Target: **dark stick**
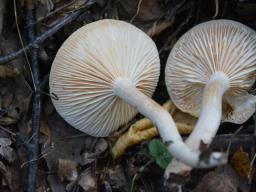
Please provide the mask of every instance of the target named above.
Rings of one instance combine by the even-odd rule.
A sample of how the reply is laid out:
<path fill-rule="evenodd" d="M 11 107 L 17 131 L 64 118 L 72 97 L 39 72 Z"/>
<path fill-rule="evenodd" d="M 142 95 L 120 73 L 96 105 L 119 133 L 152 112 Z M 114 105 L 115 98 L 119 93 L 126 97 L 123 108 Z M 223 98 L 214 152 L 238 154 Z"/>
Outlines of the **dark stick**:
<path fill-rule="evenodd" d="M 247 135 L 249 134 L 243 135 L 244 134 L 237 135 L 233 137 L 233 134 L 226 134 L 222 135 L 217 135 L 214 139 L 210 146 L 213 151 L 223 149 L 221 150 L 226 151 L 231 141 L 230 154 L 232 154 L 233 153 L 241 147 L 243 148 L 243 150 L 250 153 L 250 155 L 254 153 L 255 147 L 255 137 L 252 135 Z"/>
<path fill-rule="evenodd" d="M 35 190 L 37 174 L 37 160 L 39 148 L 38 144 L 39 140 L 40 121 L 41 109 L 41 105 L 40 84 L 39 76 L 38 55 L 38 47 L 34 47 L 31 49 L 30 54 L 30 59 L 33 77 L 34 87 L 35 90 L 33 98 L 32 113 L 32 134 L 30 142 L 28 144 L 29 157 L 28 164 L 28 184 L 27 191 L 30 192 L 34 192 Z M 26 9 L 26 20 L 28 27 L 29 25 L 28 32 L 28 38 L 29 42 L 33 42 L 36 38 L 34 26 L 29 24 L 34 22 L 35 18 L 34 15 L 34 11 L 33 0 L 27 0 L 26 2 L 27 4 Z"/>
<path fill-rule="evenodd" d="M 0 64 L 6 63 L 24 54 L 24 50 L 26 51 L 32 48 L 32 47 L 36 47 L 45 40 L 51 36 L 67 24 L 71 22 L 77 18 L 81 13 L 81 11 L 79 10 L 77 11 L 76 11 L 67 16 L 66 16 L 60 20 L 60 22 L 36 38 L 26 46 L 22 49 L 15 51 L 4 56 L 0 57 Z"/>
<path fill-rule="evenodd" d="M 32 23 L 31 22 L 29 26 L 25 26 L 25 28 L 27 28 L 31 26 L 31 25 L 35 25 L 41 22 L 42 21 L 47 19 L 57 13 L 61 11 L 67 7 L 75 3 L 75 0 L 72 1 L 66 4 L 64 2 L 64 5 L 55 9 L 54 11 L 47 13 L 44 17 L 40 18 Z"/>

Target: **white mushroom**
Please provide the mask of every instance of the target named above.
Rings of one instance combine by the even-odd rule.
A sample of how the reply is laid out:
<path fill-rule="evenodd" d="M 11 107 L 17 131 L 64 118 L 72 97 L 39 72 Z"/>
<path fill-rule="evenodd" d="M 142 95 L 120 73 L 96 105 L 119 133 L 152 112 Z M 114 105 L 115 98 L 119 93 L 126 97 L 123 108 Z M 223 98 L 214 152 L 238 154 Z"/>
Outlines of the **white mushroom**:
<path fill-rule="evenodd" d="M 157 84 L 159 75 L 160 65 L 157 49 L 153 41 L 143 32 L 132 25 L 122 21 L 108 20 L 102 20 L 87 25 L 74 32 L 64 43 L 59 50 L 53 62 L 50 74 L 50 93 L 54 94 L 59 98 L 56 100 L 52 100 L 55 107 L 59 114 L 70 124 L 74 127 L 90 135 L 99 137 L 106 136 L 131 119 L 136 113 L 136 109 L 141 113 L 153 121 L 156 125 L 161 136 L 164 142 L 168 143 L 168 148 L 174 157 L 191 166 L 199 166 L 207 167 L 225 163 L 222 153 L 212 153 L 207 162 L 201 161 L 197 153 L 192 152 L 184 143 L 169 113 L 158 104 L 148 97 L 152 95 Z"/>
<path fill-rule="evenodd" d="M 221 121 L 222 113 L 222 103 L 235 107 L 235 114 L 231 114 L 230 117 L 223 117 L 228 121 L 237 123 L 241 123 L 248 119 L 250 114 L 251 116 L 255 110 L 255 96 L 248 96 L 247 90 L 253 85 L 256 67 L 256 33 L 248 27 L 238 22 L 227 20 L 214 20 L 197 25 L 182 36 L 174 46 L 169 56 L 166 67 L 166 84 L 171 98 L 175 105 L 183 111 L 196 115 L 200 114 L 199 119 L 193 131 L 186 141 L 187 145 L 196 152 L 200 153 L 200 145 L 208 146 L 216 134 Z M 172 168 L 180 170 L 178 166 L 173 164 Z M 166 172 L 170 173 L 170 166 Z M 250 109 L 244 113 L 245 109 Z"/>

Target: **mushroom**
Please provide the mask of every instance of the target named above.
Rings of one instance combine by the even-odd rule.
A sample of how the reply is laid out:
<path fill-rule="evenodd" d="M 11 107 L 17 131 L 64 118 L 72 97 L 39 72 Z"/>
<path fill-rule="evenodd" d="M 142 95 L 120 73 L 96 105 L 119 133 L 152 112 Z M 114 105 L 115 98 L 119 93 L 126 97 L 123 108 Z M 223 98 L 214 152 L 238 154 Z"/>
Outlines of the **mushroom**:
<path fill-rule="evenodd" d="M 209 145 L 216 134 L 221 121 L 222 111 L 222 105 L 227 106 L 231 106 L 231 112 L 235 110 L 235 114 L 231 114 L 226 120 L 237 123 L 241 123 L 248 119 L 251 114 L 255 111 L 255 97 L 246 93 L 254 82 L 256 66 L 256 33 L 248 27 L 238 22 L 227 20 L 213 20 L 197 25 L 183 35 L 174 46 L 167 60 L 166 71 L 165 75 L 167 88 L 170 96 L 175 105 L 184 112 L 196 115 L 200 115 L 195 127 L 185 143 L 195 152 L 200 153 L 200 148 Z M 181 172 L 178 165 L 171 167 Z M 170 165 L 166 173 L 171 172 Z M 242 111 L 249 108 L 249 111 Z"/>
<path fill-rule="evenodd" d="M 200 160 L 199 154 L 192 152 L 184 143 L 169 113 L 153 100 L 149 98 L 152 94 L 157 84 L 159 75 L 160 65 L 157 49 L 153 41 L 143 32 L 134 26 L 125 22 L 107 19 L 98 21 L 87 25 L 79 29 L 70 36 L 63 44 L 57 53 L 52 65 L 49 83 L 50 89 L 50 93 L 56 95 L 58 99 L 51 99 L 58 113 L 71 125 L 77 129 L 93 136 L 102 137 L 107 136 L 121 125 L 129 121 L 138 111 L 153 121 L 156 125 L 164 143 L 166 143 L 171 154 L 186 164 L 191 166 L 204 167 L 215 166 L 226 162 L 226 155 L 221 153 L 212 153 L 207 162 Z"/>

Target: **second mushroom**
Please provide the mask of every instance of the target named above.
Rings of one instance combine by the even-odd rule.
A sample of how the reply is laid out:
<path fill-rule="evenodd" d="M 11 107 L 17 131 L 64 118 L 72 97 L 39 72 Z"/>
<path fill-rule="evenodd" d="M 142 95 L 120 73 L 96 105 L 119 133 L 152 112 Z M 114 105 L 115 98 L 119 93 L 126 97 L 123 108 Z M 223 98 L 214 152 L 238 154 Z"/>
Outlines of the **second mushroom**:
<path fill-rule="evenodd" d="M 216 134 L 221 121 L 223 106 L 229 107 L 232 114 L 232 108 L 238 108 L 241 103 L 242 109 L 253 103 L 252 111 L 241 111 L 235 115 L 237 119 L 231 121 L 239 123 L 244 121 L 244 118 L 248 118 L 248 113 L 252 114 L 255 109 L 255 97 L 248 94 L 248 90 L 253 84 L 255 80 L 256 64 L 256 32 L 241 23 L 229 20 L 214 20 L 197 25 L 182 36 L 173 48 L 169 56 L 166 67 L 166 84 L 172 100 L 178 108 L 184 111 L 195 115 L 199 115 L 199 119 L 193 131 L 186 141 L 186 144 L 197 153 L 201 153 L 200 149 L 205 149 L 212 141 Z M 185 172 L 178 165 L 173 163 L 171 172 Z"/>

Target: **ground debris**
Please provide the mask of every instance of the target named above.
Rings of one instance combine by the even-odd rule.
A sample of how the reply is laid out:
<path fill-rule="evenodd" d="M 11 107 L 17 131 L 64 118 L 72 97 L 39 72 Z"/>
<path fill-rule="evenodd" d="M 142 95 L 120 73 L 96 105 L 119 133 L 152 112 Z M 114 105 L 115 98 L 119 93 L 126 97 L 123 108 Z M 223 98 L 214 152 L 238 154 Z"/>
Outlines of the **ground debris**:
<path fill-rule="evenodd" d="M 78 185 L 80 185 L 83 189 L 85 191 L 91 192 L 95 192 L 97 191 L 96 184 L 97 183 L 96 179 L 92 174 L 92 172 L 90 168 L 87 169 L 80 174 L 78 180 Z"/>
<path fill-rule="evenodd" d="M 222 192 L 249 192 L 249 190 L 244 179 L 243 181 L 229 165 L 227 165 L 223 168 L 218 168 L 214 171 L 212 171 L 206 174 L 200 182 L 198 186 L 192 191 L 195 192 L 200 192 L 204 191 L 217 192 L 221 191 Z"/>
<path fill-rule="evenodd" d="M 27 14 L 26 5 L 27 0 L 18 0 L 12 1 L 0 0 L 0 54 L 2 58 L 10 53 L 18 53 L 19 57 L 15 59 L 0 65 L 0 191 L 7 192 L 11 191 L 20 192 L 26 191 L 29 165 L 28 157 L 29 151 L 27 146 L 33 137 L 31 129 L 31 114 L 32 104 L 31 99 L 34 94 L 33 79 L 31 69 L 31 61 L 26 58 L 22 45 L 23 43 L 28 58 L 30 58 L 31 50 L 38 50 L 39 56 L 37 60 L 39 64 L 39 80 L 44 82 L 40 91 L 42 102 L 42 115 L 40 125 L 39 155 L 34 160 L 38 165 L 35 192 L 62 192 L 66 191 L 75 192 L 88 191 L 125 192 L 131 191 L 134 184 L 134 191 L 160 192 L 168 191 L 168 187 L 164 186 L 163 171 L 155 163 L 147 164 L 153 160 L 149 157 L 148 142 L 144 142 L 131 148 L 120 159 L 112 160 L 109 140 L 116 138 L 94 138 L 76 130 L 65 122 L 57 113 L 50 100 L 55 98 L 49 93 L 48 82 L 51 64 L 60 46 L 68 36 L 81 26 L 102 19 L 118 19 L 134 24 L 149 35 L 154 41 L 159 51 L 161 62 L 161 74 L 157 89 L 153 97 L 157 102 L 162 103 L 169 98 L 164 81 L 164 70 L 167 57 L 173 45 L 181 35 L 199 23 L 213 19 L 214 12 L 216 19 L 231 19 L 239 21 L 255 29 L 256 5 L 253 1 L 228 0 L 218 1 L 218 8 L 215 1 L 189 0 L 132 0 L 128 1 L 108 0 L 33 0 L 35 7 L 35 21 L 27 25 L 26 18 Z M 244 125 L 245 134 L 238 134 L 232 141 L 229 153 L 231 157 L 229 163 L 240 175 L 227 166 L 223 169 L 209 170 L 193 170 L 194 177 L 183 178 L 181 188 L 185 188 L 185 192 L 211 191 L 238 191 L 247 192 L 245 185 L 252 154 L 255 154 L 254 122 L 251 118 Z M 213 150 L 226 150 L 230 142 L 231 134 L 239 127 L 233 124 L 224 123 L 220 128 L 219 136 L 215 137 L 215 141 L 211 146 Z M 30 42 L 26 34 L 31 26 L 34 26 L 38 35 L 37 40 L 27 47 Z M 126 125 L 128 125 L 142 117 L 138 115 Z M 17 7 L 16 13 L 14 13 L 14 2 Z M 138 170 L 148 164 L 142 172 Z M 255 186 L 251 186 L 251 191 L 255 191 Z M 126 129 L 124 124 L 119 130 Z M 18 27 L 20 31 L 20 37 L 17 32 Z M 239 150 L 242 146 L 244 151 Z M 2 59 L 2 63 L 7 59 Z M 15 14 L 17 18 L 15 22 Z"/>
<path fill-rule="evenodd" d="M 17 76 L 19 73 L 20 72 L 16 69 L 12 69 L 6 66 L 2 65 L 0 65 L 0 78 L 4 78 Z"/>
<path fill-rule="evenodd" d="M 58 177 L 59 177 L 61 182 L 65 181 L 63 180 L 71 181 L 75 181 L 77 178 L 78 177 L 77 164 L 75 161 L 73 161 L 66 159 L 59 159 L 58 162 Z"/>
<path fill-rule="evenodd" d="M 16 158 L 16 154 L 13 149 L 13 148 L 9 146 L 13 143 L 12 142 L 9 138 L 0 138 L 0 155 L 5 158 L 8 162 L 13 163 Z"/>

